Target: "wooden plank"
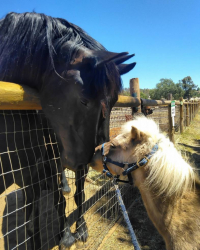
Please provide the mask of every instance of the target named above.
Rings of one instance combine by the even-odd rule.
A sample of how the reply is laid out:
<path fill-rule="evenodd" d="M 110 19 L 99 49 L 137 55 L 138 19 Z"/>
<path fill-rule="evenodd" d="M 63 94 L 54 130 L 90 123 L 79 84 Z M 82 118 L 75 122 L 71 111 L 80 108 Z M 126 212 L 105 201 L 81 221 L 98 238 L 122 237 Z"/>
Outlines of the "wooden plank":
<path fill-rule="evenodd" d="M 41 106 L 38 92 L 35 90 L 31 88 L 24 85 L 23 86 L 18 84 L 7 82 L 0 81 L 0 109 L 3 110 L 42 110 Z M 115 106 L 116 107 L 136 107 L 140 105 L 140 101 L 138 98 L 134 98 L 129 96 L 123 96 L 119 95 L 118 100 L 118 101 Z"/>
<path fill-rule="evenodd" d="M 174 136 L 174 131 L 175 133 L 174 128 L 174 126 L 172 126 L 172 122 L 171 111 L 171 105 L 172 104 L 168 105 L 168 114 L 169 128 L 169 136 L 170 142 L 171 140 L 174 144 L 175 141 Z"/>
<path fill-rule="evenodd" d="M 140 104 L 140 100 L 137 98 L 136 98 L 129 96 L 125 96 L 119 95 L 118 98 L 118 100 L 116 104 L 115 103 L 115 107 L 138 107 Z"/>
<path fill-rule="evenodd" d="M 183 101 L 183 97 L 181 97 L 180 100 L 180 133 L 182 134 L 184 130 L 184 108 Z"/>
<path fill-rule="evenodd" d="M 24 85 L 23 86 L 15 83 L 6 82 L 0 81 L 0 110 L 40 110 L 42 109 L 38 92 L 36 90 Z M 116 102 L 115 107 L 136 107 L 140 106 L 140 99 L 136 97 L 126 96 L 119 95 L 117 103 Z M 172 102 L 170 101 L 142 99 L 141 99 L 143 106 L 166 106 L 168 105 Z M 180 104 L 180 102 L 176 100 L 175 104 Z M 189 105 L 192 103 L 188 103 Z"/>
<path fill-rule="evenodd" d="M 142 105 L 145 106 L 166 106 L 171 105 L 171 101 L 169 100 L 170 101 L 166 100 L 157 100 L 145 99 L 141 99 Z M 181 103 L 179 101 L 175 101 L 175 104 L 178 105 Z"/>
<path fill-rule="evenodd" d="M 187 102 L 186 105 L 186 126 L 189 126 L 190 121 L 189 116 L 189 106 Z"/>
<path fill-rule="evenodd" d="M 8 82 L 4 82 L 0 81 L 0 109 L 3 110 L 42 110 L 41 106 L 39 96 L 36 90 L 33 89 L 26 86 L 24 86 L 17 84 Z"/>

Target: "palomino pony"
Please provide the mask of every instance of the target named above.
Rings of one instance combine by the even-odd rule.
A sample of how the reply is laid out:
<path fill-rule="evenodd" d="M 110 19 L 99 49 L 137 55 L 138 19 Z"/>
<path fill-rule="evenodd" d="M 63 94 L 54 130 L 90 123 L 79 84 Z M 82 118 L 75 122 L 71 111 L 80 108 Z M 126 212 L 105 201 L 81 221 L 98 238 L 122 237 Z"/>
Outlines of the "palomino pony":
<path fill-rule="evenodd" d="M 82 193 L 85 179 L 88 169 L 87 165 L 93 155 L 96 146 L 109 139 L 109 119 L 111 110 L 118 98 L 118 94 L 122 87 L 120 75 L 124 74 L 134 68 L 135 64 L 121 64 L 133 56 L 126 53 L 116 53 L 108 52 L 103 46 L 88 35 L 79 27 L 61 18 L 53 18 L 44 14 L 30 13 L 9 13 L 0 22 L 0 80 L 28 86 L 38 90 L 43 111 L 55 131 L 59 145 L 59 149 L 61 157 L 62 169 L 68 168 L 76 172 L 76 188 L 75 199 L 78 209 L 78 219 L 76 225 L 76 238 L 86 242 L 88 236 L 87 229 L 82 213 L 82 207 L 85 197 Z M 9 172 L 9 174 L 0 174 L 0 194 L 14 182 L 21 187 L 29 185 L 31 179 L 36 178 L 36 184 L 41 176 L 49 175 L 51 171 L 55 172 L 56 168 L 52 167 L 48 171 L 48 164 L 40 164 L 41 160 L 45 158 L 46 151 L 34 153 L 35 157 L 31 157 L 31 151 L 29 161 L 26 160 L 26 154 L 19 157 L 14 146 L 13 157 L 10 162 L 8 155 L 2 163 L 1 169 L 3 173 Z M 59 192 L 60 199 L 55 206 L 59 214 L 60 222 L 59 240 L 67 247 L 71 246 L 75 240 L 71 232 L 64 213 L 65 207 L 65 200 Z M 36 196 L 40 196 L 40 188 L 36 185 L 24 196 L 30 207 L 25 213 L 27 222 L 33 209 L 32 203 Z M 33 228 L 29 228 L 28 233 L 32 240 L 32 249 L 41 249 L 38 221 Z M 21 148 L 30 148 L 30 136 L 26 134 L 20 140 Z M 8 147 L 8 137 L 0 145 L 0 151 L 5 153 Z M 6 124 L 10 124 L 9 130 L 10 134 L 14 128 L 11 123 L 14 116 L 10 116 Z M 15 118 L 21 120 L 13 121 L 15 125 L 27 117 L 16 114 Z M 31 136 L 32 144 L 36 148 L 37 136 Z M 40 173 L 38 178 L 36 168 L 30 170 L 30 166 L 36 166 Z M 9 145 L 12 146 L 16 140 L 9 139 Z M 48 183 L 47 188 L 57 189 L 51 187 L 55 184 Z M 26 122 L 25 126 L 29 132 L 30 125 Z M 5 114 L 1 114 L 4 124 Z M 62 171 L 58 170 L 58 180 Z M 15 165 L 15 160 L 20 163 Z M 64 204 L 62 209 L 60 204 Z M 29 145 L 25 145 L 27 141 Z M 7 134 L 7 127 L 5 133 Z"/>
<path fill-rule="evenodd" d="M 154 121 L 143 117 L 139 117 L 126 123 L 122 129 L 122 133 L 112 140 L 104 144 L 104 154 L 108 158 L 103 160 L 106 162 L 107 167 L 110 172 L 119 175 L 126 174 L 129 169 L 135 185 L 139 189 L 149 217 L 165 241 L 167 250 L 200 250 L 200 183 L 199 178 L 195 173 L 193 169 L 182 157 L 171 142 L 164 135 L 160 133 L 158 127 Z M 91 164 L 94 169 L 102 171 L 102 146 L 97 147 Z M 119 163 L 126 163 L 121 168 Z"/>

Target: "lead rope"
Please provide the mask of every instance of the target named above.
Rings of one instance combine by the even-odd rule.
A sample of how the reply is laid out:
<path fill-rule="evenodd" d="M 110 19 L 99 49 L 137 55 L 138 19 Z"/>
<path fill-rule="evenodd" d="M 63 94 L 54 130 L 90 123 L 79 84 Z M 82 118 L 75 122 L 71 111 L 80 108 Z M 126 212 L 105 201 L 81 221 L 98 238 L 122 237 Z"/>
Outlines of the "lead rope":
<path fill-rule="evenodd" d="M 121 210 L 123 214 L 124 219 L 127 225 L 131 238 L 131 240 L 135 250 L 140 250 L 140 247 L 135 234 L 133 229 L 127 212 L 126 209 L 125 205 L 124 205 L 120 190 L 119 189 L 118 183 L 117 182 L 115 178 L 114 177 L 113 183 L 115 188 L 117 199 L 119 203 Z"/>
<path fill-rule="evenodd" d="M 113 179 L 113 184 L 115 188 L 117 198 L 120 205 L 123 216 L 128 228 L 129 232 L 130 233 L 132 242 L 135 250 L 140 250 L 139 244 L 131 224 L 122 198 L 121 193 L 119 189 L 118 182 L 125 182 L 127 181 L 123 181 L 118 178 L 120 176 L 114 176 L 112 175 L 107 167 L 106 163 L 109 162 L 118 166 L 122 168 L 124 167 L 125 163 L 121 163 L 114 161 L 110 159 L 105 156 L 104 148 L 104 144 L 103 142 L 101 149 L 102 154 L 103 172 L 108 177 Z M 152 156 L 158 149 L 158 144 L 156 143 L 149 154 L 145 156 L 142 160 L 135 162 L 137 163 L 132 164 L 128 164 L 129 167 L 125 170 L 124 170 L 122 174 L 125 175 L 127 175 L 129 179 L 129 184 L 133 184 L 132 181 L 131 172 L 143 166 L 143 168 L 147 164 L 149 160 Z"/>
<path fill-rule="evenodd" d="M 103 161 L 104 168 L 103 173 L 106 174 L 109 178 L 113 178 L 113 184 L 115 188 L 117 199 L 119 203 L 123 216 L 128 228 L 131 238 L 132 243 L 134 247 L 134 250 L 140 250 L 140 247 L 133 229 L 127 212 L 126 209 L 125 205 L 124 205 L 120 190 L 118 184 L 118 177 L 113 177 L 113 176 L 109 171 L 106 165 L 106 161 L 104 159 Z M 102 156 L 105 156 L 104 147 L 104 142 L 102 145 L 101 151 L 102 149 Z"/>

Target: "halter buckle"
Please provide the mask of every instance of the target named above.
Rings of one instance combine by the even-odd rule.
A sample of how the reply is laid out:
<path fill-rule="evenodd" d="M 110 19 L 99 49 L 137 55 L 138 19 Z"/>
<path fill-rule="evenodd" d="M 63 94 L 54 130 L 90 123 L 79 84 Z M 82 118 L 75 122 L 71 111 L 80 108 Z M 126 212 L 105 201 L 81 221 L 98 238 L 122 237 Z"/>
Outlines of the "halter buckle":
<path fill-rule="evenodd" d="M 107 157 L 105 156 L 103 156 L 103 163 L 106 163 L 107 161 Z"/>
<path fill-rule="evenodd" d="M 145 158 L 147 161 L 144 165 L 140 165 L 139 163 L 139 159 L 136 164 L 138 167 L 138 168 L 143 167 L 144 167 L 148 164 L 149 160 L 145 155 L 143 159 Z"/>

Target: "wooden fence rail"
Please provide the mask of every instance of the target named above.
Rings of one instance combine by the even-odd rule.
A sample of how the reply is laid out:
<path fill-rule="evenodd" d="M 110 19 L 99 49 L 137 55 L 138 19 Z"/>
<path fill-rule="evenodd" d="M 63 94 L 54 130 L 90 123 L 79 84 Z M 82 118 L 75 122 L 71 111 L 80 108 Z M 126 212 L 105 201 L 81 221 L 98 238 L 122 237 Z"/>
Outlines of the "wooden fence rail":
<path fill-rule="evenodd" d="M 40 102 L 39 93 L 38 95 L 37 91 L 28 87 L 13 83 L 5 82 L 0 81 L 0 110 L 41 110 L 42 108 Z M 117 103 L 116 102 L 115 107 L 131 107 L 134 114 L 135 112 L 141 112 L 141 109 L 150 109 L 150 107 L 163 106 L 168 106 L 169 131 L 170 140 L 174 142 L 174 127 L 172 126 L 171 109 L 171 100 L 160 100 L 140 99 L 140 95 L 139 80 L 138 78 L 134 78 L 130 80 L 130 96 L 125 96 L 119 95 Z M 179 101 L 175 101 L 175 105 L 180 106 L 180 132 L 182 133 L 184 129 L 184 108 L 186 108 L 186 127 L 190 124 L 198 110 L 200 105 L 200 100 L 196 99 L 191 101 L 185 101 L 181 98 Z"/>

